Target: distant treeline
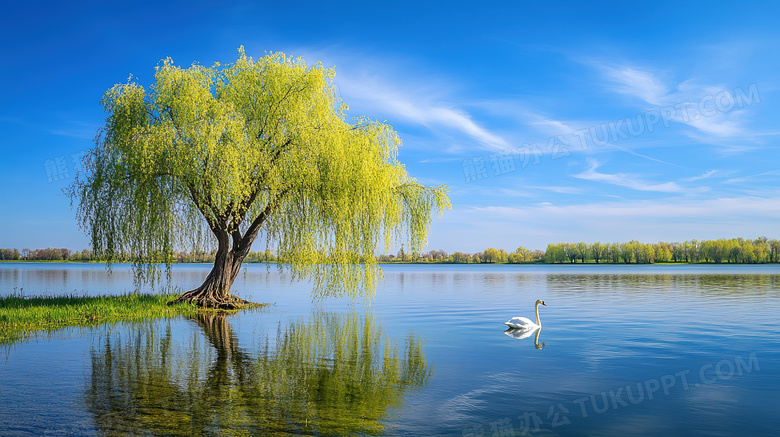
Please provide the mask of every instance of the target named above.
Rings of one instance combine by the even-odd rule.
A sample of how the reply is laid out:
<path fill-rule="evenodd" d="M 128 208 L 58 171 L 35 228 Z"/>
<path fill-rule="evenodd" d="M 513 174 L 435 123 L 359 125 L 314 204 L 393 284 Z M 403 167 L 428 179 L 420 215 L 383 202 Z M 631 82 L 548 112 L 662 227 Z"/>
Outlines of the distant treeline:
<path fill-rule="evenodd" d="M 24 248 L 21 252 L 17 249 L 0 249 L 0 260 L 24 260 L 47 261 L 87 261 L 91 260 L 92 252 L 86 248 L 81 252 L 77 251 L 73 252 L 69 249 L 63 248 L 30 249 Z"/>
<path fill-rule="evenodd" d="M 528 249 L 520 246 L 511 254 L 503 249 L 489 248 L 475 254 L 459 252 L 448 254 L 441 250 L 420 254 L 407 254 L 401 249 L 397 255 L 379 255 L 379 262 L 433 262 L 456 263 L 611 263 L 640 264 L 663 263 L 776 263 L 780 261 L 780 240 L 762 237 L 753 240 L 741 238 L 712 240 L 691 240 L 680 243 L 676 242 L 641 243 L 637 241 L 605 243 L 597 242 L 590 244 L 585 242 L 548 244 L 545 251 Z"/>
<path fill-rule="evenodd" d="M 0 249 L 0 260 L 19 260 L 42 261 L 102 261 L 92 256 L 93 252 L 89 249 L 85 249 L 81 251 L 74 251 L 64 248 L 48 248 L 35 250 L 27 249 Z M 174 251 L 172 255 L 173 262 L 178 263 L 213 263 L 215 259 L 215 251 L 208 252 L 200 251 L 184 252 Z M 273 253 L 269 251 L 263 252 L 250 252 L 244 262 L 272 262 L 277 260 Z M 131 262 L 132 258 L 129 256 L 120 256 L 117 262 Z"/>
<path fill-rule="evenodd" d="M 642 264 L 661 262 L 688 263 L 776 263 L 780 258 L 780 241 L 761 237 L 753 240 L 741 238 L 712 240 L 691 240 L 680 243 L 671 243 L 661 242 L 650 244 L 633 241 L 625 243 L 561 243 L 548 245 L 543 260 L 548 263 L 579 262 Z"/>
<path fill-rule="evenodd" d="M 665 263 L 780 263 L 780 240 L 760 237 L 756 239 L 742 238 L 677 242 L 642 243 L 637 241 L 605 243 L 557 243 L 548 245 L 546 251 L 529 249 L 521 247 L 510 253 L 502 249 L 489 248 L 477 253 L 456 252 L 449 254 L 442 250 L 432 250 L 426 253 L 406 253 L 402 247 L 397 254 L 384 254 L 377 257 L 378 261 L 384 263 L 511 263 L 607 263 L 642 264 Z M 0 260 L 71 261 L 100 261 L 92 257 L 92 250 L 72 251 L 62 248 L 32 249 L 0 249 Z M 215 252 L 194 251 L 190 252 L 173 251 L 172 259 L 176 263 L 214 263 Z M 244 261 L 248 263 L 271 262 L 285 262 L 276 257 L 273 252 L 267 250 L 263 252 L 250 252 Z M 130 256 L 117 261 L 131 262 Z"/>

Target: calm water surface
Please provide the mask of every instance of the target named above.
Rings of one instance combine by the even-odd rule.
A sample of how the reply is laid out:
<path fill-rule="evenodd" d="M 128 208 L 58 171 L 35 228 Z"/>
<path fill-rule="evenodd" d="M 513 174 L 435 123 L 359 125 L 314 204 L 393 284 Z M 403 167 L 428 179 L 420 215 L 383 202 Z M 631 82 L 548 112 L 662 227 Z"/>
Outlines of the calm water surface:
<path fill-rule="evenodd" d="M 358 434 L 377 435 L 560 436 L 667 435 L 777 435 L 780 424 L 780 343 L 777 320 L 780 313 L 780 266 L 570 266 L 389 265 L 372 304 L 335 299 L 312 303 L 307 283 L 292 283 L 288 275 L 263 265 L 249 265 L 239 276 L 233 290 L 242 297 L 271 306 L 230 316 L 205 315 L 192 319 L 161 320 L 57 331 L 0 349 L 0 435 L 331 435 Z M 118 264 L 110 277 L 100 264 L 0 264 L 0 295 L 112 294 L 133 292 L 131 269 Z M 527 336 L 505 331 L 503 322 L 513 316 L 533 317 L 533 302 L 542 298 L 548 306 L 540 308 L 543 330 Z M 185 290 L 199 285 L 211 267 L 204 265 L 175 265 L 174 284 Z"/>

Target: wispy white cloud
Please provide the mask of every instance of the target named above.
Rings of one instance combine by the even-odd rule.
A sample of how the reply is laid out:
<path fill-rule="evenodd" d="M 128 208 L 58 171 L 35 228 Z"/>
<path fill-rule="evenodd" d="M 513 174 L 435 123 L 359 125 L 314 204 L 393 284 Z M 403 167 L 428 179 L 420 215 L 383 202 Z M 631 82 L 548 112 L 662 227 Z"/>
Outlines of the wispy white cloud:
<path fill-rule="evenodd" d="M 564 186 L 527 186 L 528 189 L 533 190 L 541 190 L 548 191 L 560 194 L 581 194 L 584 190 L 578 187 Z"/>
<path fill-rule="evenodd" d="M 46 123 L 41 123 L 38 121 L 32 122 L 16 116 L 4 116 L 0 115 L 0 123 L 14 124 L 20 126 L 55 135 L 88 140 L 94 139 L 99 126 L 92 122 L 88 122 L 69 120 L 55 119 Z"/>
<path fill-rule="evenodd" d="M 455 162 L 459 162 L 463 161 L 463 157 L 438 157 L 434 158 L 428 158 L 420 160 L 417 162 L 424 163 L 440 163 Z"/>
<path fill-rule="evenodd" d="M 680 192 L 684 190 L 676 182 L 654 183 L 645 181 L 634 175 L 622 173 L 609 174 L 607 173 L 601 173 L 597 171 L 600 165 L 596 160 L 590 160 L 590 167 L 583 172 L 572 176 L 580 179 L 611 184 L 628 188 L 640 191 L 667 192 Z"/>
<path fill-rule="evenodd" d="M 480 102 L 479 107 L 489 110 L 494 117 L 510 117 L 516 126 L 521 125 L 531 127 L 534 132 L 525 132 L 522 137 L 515 138 L 515 144 L 537 144 L 546 148 L 552 142 L 566 148 L 571 153 L 583 153 L 592 154 L 619 151 L 627 153 L 639 158 L 677 167 L 683 167 L 677 164 L 638 152 L 633 148 L 638 142 L 636 137 L 647 132 L 646 121 L 643 113 L 638 115 L 642 124 L 641 134 L 627 134 L 624 130 L 619 133 L 612 132 L 613 128 L 621 131 L 626 123 L 634 123 L 626 119 L 631 117 L 615 120 L 560 119 L 540 112 L 535 112 L 525 108 L 526 104 L 520 101 L 505 100 Z M 608 138 L 615 137 L 625 133 L 634 146 L 620 144 Z M 594 140 L 594 136 L 605 135 L 607 139 L 599 139 L 598 143 Z M 652 138 L 648 140 L 643 143 L 652 142 Z"/>
<path fill-rule="evenodd" d="M 663 73 L 630 65 L 618 65 L 592 62 L 593 66 L 602 72 L 603 76 L 612 83 L 611 91 L 635 97 L 654 107 L 674 107 L 674 114 L 671 118 L 667 117 L 670 122 L 688 125 L 700 134 L 717 138 L 755 135 L 744 124 L 745 108 L 735 104 L 738 100 L 734 89 L 729 89 L 723 85 L 702 84 L 692 79 L 676 82 L 664 80 Z"/>
<path fill-rule="evenodd" d="M 485 195 L 496 195 L 506 197 L 525 197 L 529 198 L 531 197 L 535 197 L 535 193 L 529 190 L 525 189 L 498 188 L 484 192 Z"/>
<path fill-rule="evenodd" d="M 468 149 L 504 150 L 510 147 L 509 141 L 477 121 L 466 109 L 469 105 L 460 102 L 454 91 L 458 88 L 449 79 L 426 73 L 417 62 L 398 56 L 379 57 L 375 55 L 338 46 L 322 47 L 288 47 L 285 52 L 301 56 L 307 60 L 320 60 L 324 66 L 336 66 L 335 87 L 348 106 L 360 108 L 360 114 L 375 118 L 386 117 L 395 122 L 401 121 L 430 129 L 435 136 L 441 133 L 465 136 L 463 140 L 458 140 L 461 144 L 470 141 L 474 143 Z M 441 150 L 450 153 L 464 151 L 460 144 L 454 147 L 446 146 Z"/>
<path fill-rule="evenodd" d="M 548 135 L 569 135 L 585 126 L 581 124 L 576 126 L 569 122 L 556 119 L 536 113 L 534 113 L 527 111 L 522 111 L 521 115 L 522 115 L 528 125 L 535 127 Z"/>
<path fill-rule="evenodd" d="M 751 181 L 769 176 L 775 176 L 780 175 L 780 170 L 771 170 L 773 171 L 768 171 L 756 174 L 746 176 L 727 179 L 724 183 L 730 184 L 739 183 L 747 181 Z"/>
<path fill-rule="evenodd" d="M 414 101 L 407 96 L 395 97 L 376 95 L 375 98 L 379 99 L 379 103 L 397 116 L 411 122 L 419 123 L 427 127 L 436 127 L 437 125 L 460 131 L 477 141 L 488 149 L 503 150 L 511 146 L 508 142 L 499 136 L 490 132 L 472 120 L 471 116 L 465 111 L 448 107 Z"/>
<path fill-rule="evenodd" d="M 63 136 L 68 137 L 85 140 L 90 140 L 94 138 L 98 130 L 98 126 L 85 126 L 87 127 L 65 128 L 55 128 L 49 129 L 49 132 L 55 135 Z"/>
<path fill-rule="evenodd" d="M 740 217 L 750 217 L 758 215 L 770 221 L 780 220 L 780 197 L 768 198 L 744 196 L 694 200 L 683 198 L 660 200 L 645 200 L 626 202 L 600 202 L 580 204 L 560 205 L 549 204 L 524 207 L 492 206 L 470 208 L 475 212 L 487 212 L 497 220 L 531 219 L 544 221 L 548 220 L 569 219 L 573 217 L 583 220 L 603 220 L 606 224 L 616 219 L 623 220 L 631 218 L 641 221 L 664 219 L 669 219 L 663 222 L 666 227 L 678 220 L 702 218 L 699 223 L 710 222 L 715 218 L 719 221 L 728 222 Z"/>
<path fill-rule="evenodd" d="M 660 201 L 606 202 L 566 205 L 540 205 L 523 208 L 506 207 L 502 206 L 475 208 L 475 211 L 488 212 L 496 218 L 536 217 L 552 222 L 573 217 L 588 221 L 599 220 L 612 227 L 614 231 L 626 234 L 631 232 L 630 227 L 622 226 L 614 227 L 615 221 L 633 220 L 633 223 L 645 223 L 649 220 L 659 221 L 665 228 L 676 222 L 686 222 L 698 225 L 716 220 L 725 224 L 749 227 L 753 218 L 757 216 L 766 221 L 776 222 L 780 217 L 780 198 L 747 197 L 730 197 L 696 200 L 682 198 Z M 748 232 L 744 231 L 733 235 L 749 235 L 755 231 Z"/>
<path fill-rule="evenodd" d="M 692 177 L 684 178 L 682 180 L 687 182 L 691 182 L 709 178 L 714 175 L 721 173 L 723 172 L 719 170 L 711 170 L 709 171 L 704 173 L 700 175 Z"/>
<path fill-rule="evenodd" d="M 380 77 L 375 74 L 355 74 L 350 72 L 338 75 L 338 85 L 344 99 L 349 103 L 357 102 L 363 108 L 369 108 L 373 112 L 385 114 L 393 119 L 423 126 L 433 131 L 443 130 L 464 135 L 476 142 L 479 148 L 491 150 L 503 150 L 510 147 L 510 143 L 500 135 L 493 132 L 476 121 L 470 113 L 456 103 L 447 102 L 442 96 L 447 91 L 433 80 L 426 82 L 424 78 L 419 78 L 412 84 L 403 83 L 397 78 Z"/>
<path fill-rule="evenodd" d="M 541 193 L 539 192 L 549 192 L 559 194 L 581 194 L 584 190 L 580 188 L 568 186 L 546 186 L 522 185 L 522 188 L 498 187 L 487 189 L 482 189 L 478 191 L 482 196 L 520 197 L 525 198 L 532 198 L 539 197 Z"/>
<path fill-rule="evenodd" d="M 625 94 L 636 96 L 653 105 L 663 105 L 669 93 L 667 87 L 656 75 L 649 72 L 626 66 L 602 66 L 605 75 L 616 83 L 615 91 Z"/>

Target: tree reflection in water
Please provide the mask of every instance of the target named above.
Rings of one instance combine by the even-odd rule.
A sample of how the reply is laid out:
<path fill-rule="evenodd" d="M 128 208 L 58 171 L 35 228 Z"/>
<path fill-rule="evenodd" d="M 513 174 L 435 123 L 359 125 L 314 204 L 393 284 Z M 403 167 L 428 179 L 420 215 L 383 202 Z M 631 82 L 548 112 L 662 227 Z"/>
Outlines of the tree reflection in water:
<path fill-rule="evenodd" d="M 430 374 L 419 339 L 410 334 L 400 347 L 370 317 L 354 314 L 318 314 L 279 330 L 274 340 L 266 340 L 255 356 L 240 347 L 225 314 L 199 314 L 196 321 L 203 331 L 187 339 L 178 338 L 172 333 L 170 321 L 150 321 L 133 325 L 129 337 L 125 331 L 108 335 L 91 351 L 92 372 L 86 388 L 86 403 L 100 434 L 207 435 L 278 435 L 299 434 L 340 435 L 360 433 L 377 435 L 385 432 L 379 419 L 402 404 L 405 391 L 425 385 Z"/>

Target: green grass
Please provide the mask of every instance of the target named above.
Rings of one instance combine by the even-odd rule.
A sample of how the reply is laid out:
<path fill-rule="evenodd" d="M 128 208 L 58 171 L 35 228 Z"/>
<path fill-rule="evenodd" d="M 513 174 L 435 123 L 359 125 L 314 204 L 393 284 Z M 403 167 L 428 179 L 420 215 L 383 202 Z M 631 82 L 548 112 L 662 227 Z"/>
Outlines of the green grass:
<path fill-rule="evenodd" d="M 138 295 L 132 294 L 117 296 L 80 297 L 76 296 L 44 297 L 25 297 L 19 293 L 6 297 L 0 298 L 0 344 L 8 344 L 27 338 L 37 331 L 47 331 L 70 326 L 94 326 L 106 323 L 114 323 L 122 321 L 133 321 L 154 318 L 170 318 L 179 316 L 196 314 L 198 310 L 193 304 L 180 303 L 167 305 L 179 295 Z"/>

